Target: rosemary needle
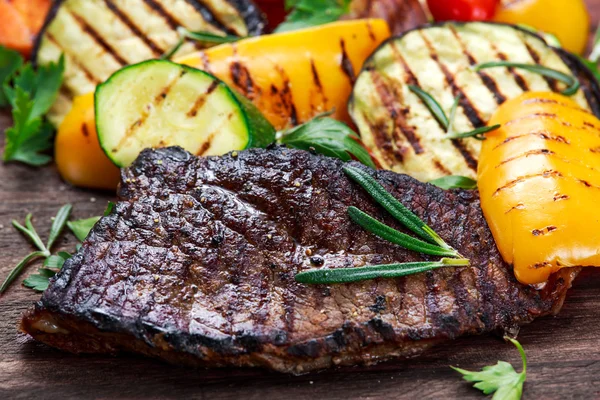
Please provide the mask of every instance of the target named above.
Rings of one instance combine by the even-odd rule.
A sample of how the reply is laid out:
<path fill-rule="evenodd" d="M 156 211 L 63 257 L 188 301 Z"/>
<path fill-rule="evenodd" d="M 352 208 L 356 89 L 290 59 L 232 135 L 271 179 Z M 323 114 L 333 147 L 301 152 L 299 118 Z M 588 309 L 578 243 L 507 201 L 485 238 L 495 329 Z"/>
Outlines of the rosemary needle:
<path fill-rule="evenodd" d="M 564 73 L 560 71 L 536 64 L 530 64 L 518 63 L 507 61 L 495 61 L 477 65 L 474 69 L 475 71 L 479 71 L 483 69 L 498 67 L 504 67 L 522 69 L 553 79 L 557 80 L 566 84 L 567 88 L 560 93 L 568 96 L 574 95 L 580 88 L 580 82 L 576 77 Z"/>

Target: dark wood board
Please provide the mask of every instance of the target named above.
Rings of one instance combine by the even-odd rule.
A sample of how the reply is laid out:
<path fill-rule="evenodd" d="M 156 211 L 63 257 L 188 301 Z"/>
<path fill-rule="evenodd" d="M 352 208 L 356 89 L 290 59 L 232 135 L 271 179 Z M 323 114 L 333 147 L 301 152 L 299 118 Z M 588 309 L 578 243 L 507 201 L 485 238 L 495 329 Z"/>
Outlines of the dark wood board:
<path fill-rule="evenodd" d="M 18 331 L 17 324 L 21 314 L 40 297 L 15 283 L 0 300 L 0 399 L 141 398 L 254 399 L 415 399 L 484 398 L 447 366 L 454 365 L 473 370 L 503 359 L 518 366 L 521 360 L 514 348 L 493 337 L 475 337 L 465 338 L 436 349 L 417 359 L 385 363 L 371 368 L 350 368 L 294 377 L 257 370 L 191 370 L 133 356 L 111 357 L 89 356 L 83 357 L 66 354 L 37 343 Z M 569 399 L 600 398 L 600 310 L 600 274 L 587 269 L 578 279 L 559 315 L 538 320 L 522 329 L 519 339 L 526 349 L 529 360 L 528 377 L 525 388 L 524 399 Z M 74 216 L 82 218 L 100 214 L 113 195 L 105 193 L 75 189 L 61 182 L 53 166 L 37 169 L 12 164 L 0 166 L 0 278 L 4 278 L 8 272 L 32 247 L 9 225 L 12 218 L 22 220 L 28 212 L 33 212 L 39 232 L 46 237 L 50 223 L 50 219 L 64 203 L 74 204 Z M 600 20 L 600 0 L 588 0 L 595 24 Z M 75 247 L 75 238 L 66 234 L 60 245 L 68 251 Z M 10 123 L 8 116 L 0 114 L 0 132 Z M 0 139 L 0 151 L 4 140 Z"/>

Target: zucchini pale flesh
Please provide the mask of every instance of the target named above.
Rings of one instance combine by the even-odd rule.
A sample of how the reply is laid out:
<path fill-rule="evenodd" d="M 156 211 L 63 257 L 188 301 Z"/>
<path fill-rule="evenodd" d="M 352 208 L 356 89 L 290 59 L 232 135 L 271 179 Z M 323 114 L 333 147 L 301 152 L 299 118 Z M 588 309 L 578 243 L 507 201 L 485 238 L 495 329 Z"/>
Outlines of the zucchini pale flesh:
<path fill-rule="evenodd" d="M 37 42 L 33 59 L 39 64 L 44 65 L 57 60 L 63 52 L 66 59 L 65 81 L 58 100 L 50 115 L 51 122 L 58 124 L 69 110 L 74 96 L 92 92 L 97 84 L 105 80 L 113 73 L 124 66 L 159 57 L 174 46 L 179 39 L 177 28 L 181 26 L 193 31 L 204 31 L 220 35 L 248 36 L 262 33 L 265 23 L 263 16 L 251 0 L 61 0 L 55 2 Z M 208 45 L 204 43 L 187 41 L 177 52 L 177 56 L 182 56 Z"/>
<path fill-rule="evenodd" d="M 121 69 L 97 88 L 95 96 L 96 120 L 99 142 L 106 155 L 119 167 L 128 166 L 144 148 L 179 146 L 197 155 L 220 155 L 233 150 L 240 150 L 249 147 L 264 147 L 275 141 L 275 130 L 250 101 L 230 89 L 227 85 L 208 73 L 168 61 L 150 60 Z"/>
<path fill-rule="evenodd" d="M 449 116 L 455 97 L 461 96 L 453 128 L 453 132 L 468 132 L 487 124 L 491 116 L 504 101 L 516 97 L 525 91 L 560 91 L 565 89 L 565 85 L 528 71 L 503 67 L 474 71 L 474 66 L 485 62 L 506 60 L 518 63 L 542 65 L 578 77 L 582 87 L 572 98 L 586 110 L 600 114 L 600 88 L 590 72 L 572 55 L 550 46 L 541 37 L 514 26 L 489 23 L 446 23 L 416 29 L 384 43 L 367 61 L 357 79 L 349 106 L 349 111 L 360 132 L 362 140 L 383 167 L 427 181 L 448 175 L 461 175 L 475 178 L 481 143 L 475 139 L 448 140 L 445 130 L 418 96 L 409 89 L 410 85 L 417 86 L 432 95 Z"/>

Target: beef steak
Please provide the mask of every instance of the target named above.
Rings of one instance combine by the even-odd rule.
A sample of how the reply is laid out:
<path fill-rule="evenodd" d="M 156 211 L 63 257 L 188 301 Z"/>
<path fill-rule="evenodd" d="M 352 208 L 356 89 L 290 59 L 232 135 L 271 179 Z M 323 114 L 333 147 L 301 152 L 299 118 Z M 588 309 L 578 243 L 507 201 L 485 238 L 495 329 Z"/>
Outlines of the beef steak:
<path fill-rule="evenodd" d="M 131 168 L 123 170 L 118 203 L 110 214 L 99 221 L 76 255 L 69 259 L 41 299 L 23 318 L 22 329 L 43 343 L 76 353 L 101 353 L 136 352 L 181 364 L 213 367 L 232 366 L 258 366 L 291 373 L 302 373 L 335 365 L 367 364 L 390 358 L 416 355 L 432 345 L 464 335 L 511 330 L 540 316 L 558 312 L 577 270 L 563 270 L 540 289 L 519 284 L 500 256 L 481 211 L 477 191 L 445 191 L 389 171 L 367 171 L 472 262 L 472 267 L 442 269 L 409 277 L 338 285 L 306 285 L 295 282 L 294 274 L 311 267 L 348 268 L 362 265 L 435 259 L 402 249 L 371 234 L 349 220 L 346 207 L 354 205 L 395 228 L 403 229 L 358 186 L 343 174 L 341 161 L 303 151 L 275 147 L 267 150 L 254 149 L 217 157 L 198 158 L 178 148 L 144 151 Z"/>

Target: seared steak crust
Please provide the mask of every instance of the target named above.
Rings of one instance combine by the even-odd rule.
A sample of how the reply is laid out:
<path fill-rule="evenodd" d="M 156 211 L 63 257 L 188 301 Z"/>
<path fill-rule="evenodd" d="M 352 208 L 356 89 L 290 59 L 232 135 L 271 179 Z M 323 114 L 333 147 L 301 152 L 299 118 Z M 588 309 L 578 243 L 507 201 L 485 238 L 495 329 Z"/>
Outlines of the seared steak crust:
<path fill-rule="evenodd" d="M 431 345 L 463 335 L 508 330 L 559 309 L 576 271 L 564 270 L 539 290 L 517 283 L 510 267 L 502 261 L 481 211 L 476 191 L 445 191 L 391 171 L 367 171 L 471 261 L 470 268 L 448 268 L 404 278 L 369 281 L 351 284 L 309 286 L 295 282 L 294 274 L 309 267 L 338 268 L 429 259 L 375 237 L 347 219 L 346 208 L 353 204 L 391 226 L 403 229 L 341 170 L 342 161 L 301 151 L 275 147 L 268 150 L 255 149 L 218 157 L 197 158 L 178 148 L 144 151 L 132 167 L 123 171 L 117 207 L 96 225 L 78 253 L 67 262 L 38 304 L 23 318 L 22 329 L 41 341 L 68 351 L 110 353 L 133 351 L 180 363 L 207 366 L 262 366 L 285 372 L 300 373 L 336 365 L 348 365 L 417 354 Z"/>

